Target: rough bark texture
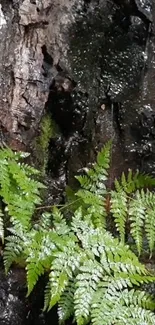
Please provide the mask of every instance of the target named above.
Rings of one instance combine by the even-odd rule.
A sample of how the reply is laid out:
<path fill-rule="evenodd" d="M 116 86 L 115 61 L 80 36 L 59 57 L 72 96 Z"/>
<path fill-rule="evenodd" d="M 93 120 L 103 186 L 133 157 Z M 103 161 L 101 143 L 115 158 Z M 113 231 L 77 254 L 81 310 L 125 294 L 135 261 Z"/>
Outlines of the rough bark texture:
<path fill-rule="evenodd" d="M 57 64 L 62 54 L 64 56 L 66 49 L 66 27 L 72 20 L 71 6 L 73 6 L 73 1 L 58 1 L 44 0 L 45 1 L 18 0 L 12 1 L 0 0 L 0 35 L 1 39 L 0 46 L 0 85 L 0 122 L 3 133 L 6 135 L 5 140 L 7 144 L 14 148 L 23 148 L 28 146 L 36 132 L 49 94 L 49 87 L 52 82 L 52 73 L 48 76 L 44 77 L 43 70 L 44 59 L 48 51 L 50 51 L 51 61 L 47 63 L 49 69 L 52 63 Z"/>

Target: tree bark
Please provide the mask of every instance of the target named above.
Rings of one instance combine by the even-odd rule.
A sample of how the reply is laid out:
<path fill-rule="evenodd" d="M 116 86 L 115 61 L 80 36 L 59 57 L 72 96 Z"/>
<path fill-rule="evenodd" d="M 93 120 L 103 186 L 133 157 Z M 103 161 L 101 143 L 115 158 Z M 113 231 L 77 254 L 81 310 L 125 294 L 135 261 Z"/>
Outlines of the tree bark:
<path fill-rule="evenodd" d="M 51 62 L 48 65 L 48 70 L 52 65 L 52 61 L 55 66 L 62 60 L 64 60 L 66 49 L 65 32 L 72 20 L 72 14 L 71 7 L 73 7 L 75 1 L 63 0 L 0 0 L 0 39 L 1 37 L 0 47 L 0 114 L 1 140 L 14 149 L 20 149 L 24 150 L 29 147 L 32 140 L 38 129 L 38 126 L 44 110 L 49 94 L 49 87 L 52 81 L 52 75 L 45 75 L 43 69 L 43 65 L 46 60 L 45 56 L 51 56 Z"/>

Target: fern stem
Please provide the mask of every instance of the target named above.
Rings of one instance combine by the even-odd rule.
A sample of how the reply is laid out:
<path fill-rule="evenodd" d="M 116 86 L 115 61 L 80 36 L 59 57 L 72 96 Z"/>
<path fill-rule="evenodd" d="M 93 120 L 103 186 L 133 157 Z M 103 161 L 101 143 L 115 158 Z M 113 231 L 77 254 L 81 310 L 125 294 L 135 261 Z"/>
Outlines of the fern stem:
<path fill-rule="evenodd" d="M 72 205 L 76 202 L 81 200 L 81 198 L 79 198 L 69 203 L 64 205 L 65 204 L 50 205 L 41 206 L 36 208 L 36 210 L 48 209 L 56 207 L 60 207 L 59 211 L 60 210 L 62 210 Z"/>
<path fill-rule="evenodd" d="M 58 205 L 60 204 L 56 205 L 48 205 L 37 207 L 36 210 L 41 210 L 48 209 L 56 207 L 61 207 L 64 205 L 62 204 Z"/>

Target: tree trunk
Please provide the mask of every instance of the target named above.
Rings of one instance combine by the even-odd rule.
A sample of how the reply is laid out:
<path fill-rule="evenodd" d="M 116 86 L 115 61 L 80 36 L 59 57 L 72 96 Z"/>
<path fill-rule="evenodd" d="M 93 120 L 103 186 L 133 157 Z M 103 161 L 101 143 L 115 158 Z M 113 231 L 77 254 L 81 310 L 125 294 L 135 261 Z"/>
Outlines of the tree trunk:
<path fill-rule="evenodd" d="M 75 1 L 63 0 L 6 0 L 0 0 L 0 36 L 1 38 L 0 47 L 0 123 L 2 140 L 14 149 L 20 149 L 24 150 L 30 146 L 32 140 L 38 129 L 38 126 L 44 110 L 49 94 L 49 88 L 52 82 L 53 78 L 57 73 L 57 67 L 59 62 L 64 59 L 66 50 L 65 31 L 72 20 L 72 15 L 71 8 Z M 53 71 L 49 71 L 53 65 L 56 67 Z"/>

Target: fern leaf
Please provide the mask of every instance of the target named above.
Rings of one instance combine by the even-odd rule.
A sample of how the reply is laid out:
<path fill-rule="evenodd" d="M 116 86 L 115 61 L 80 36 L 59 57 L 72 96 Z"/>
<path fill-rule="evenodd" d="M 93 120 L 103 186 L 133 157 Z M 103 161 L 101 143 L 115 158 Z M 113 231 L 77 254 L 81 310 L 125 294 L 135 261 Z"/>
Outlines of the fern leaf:
<path fill-rule="evenodd" d="M 48 308 L 50 303 L 51 293 L 51 289 L 50 282 L 49 280 L 45 288 L 44 295 L 44 306 L 43 311 L 46 311 Z"/>
<path fill-rule="evenodd" d="M 154 193 L 147 190 L 145 194 L 143 191 L 143 199 L 146 205 L 146 209 L 145 218 L 144 223 L 145 221 L 145 226 L 146 238 L 147 238 L 150 251 L 150 256 L 152 256 L 152 252 L 153 252 L 155 244 L 155 224 L 154 220 L 155 210 L 155 195 Z"/>
<path fill-rule="evenodd" d="M 133 289 L 129 291 L 126 289 L 122 291 L 118 291 L 114 290 L 109 292 L 104 287 L 99 289 L 94 296 L 92 303 L 91 310 L 91 316 L 93 325 L 98 325 L 102 324 L 106 325 L 113 324 L 135 324 L 139 325 L 144 323 L 148 325 L 155 324 L 155 316 L 151 311 L 141 307 L 142 306 L 147 308 L 154 309 L 154 303 L 152 297 L 151 297 L 143 292 L 137 292 Z"/>
<path fill-rule="evenodd" d="M 92 324 L 95 325 L 108 325 L 115 324 L 117 317 L 120 312 L 121 306 L 118 306 L 118 301 L 115 296 L 116 295 L 106 294 L 106 288 L 102 287 L 103 288 L 98 289 L 94 295 L 91 306 L 91 316 Z"/>
<path fill-rule="evenodd" d="M 136 189 L 145 188 L 151 187 L 155 186 L 155 178 L 149 175 L 140 173 L 139 172 L 138 170 L 137 172 L 133 177 L 133 181 L 134 181 L 136 185 Z"/>
<path fill-rule="evenodd" d="M 154 313 L 149 310 L 147 310 L 137 306 L 135 307 L 131 305 L 129 308 L 129 306 L 125 308 L 124 306 L 122 315 L 119 316 L 120 320 L 124 315 L 124 325 L 126 324 L 126 321 L 128 321 L 128 324 L 135 325 L 143 324 L 148 325 L 155 325 L 155 320 Z"/>
<path fill-rule="evenodd" d="M 88 205 L 88 213 L 91 213 L 93 219 L 96 224 L 96 226 L 100 226 L 105 228 L 105 220 L 107 213 L 106 214 L 105 203 L 105 197 L 107 193 L 106 185 L 105 181 L 106 182 L 108 174 L 108 170 L 110 165 L 110 158 L 111 142 L 108 142 L 97 156 L 97 161 L 94 165 L 92 169 L 89 169 L 86 175 L 82 176 L 78 176 L 76 177 L 80 183 L 81 185 L 81 189 L 75 194 L 82 199 L 83 199 L 84 204 Z M 96 213 L 93 213 L 95 209 Z"/>
<path fill-rule="evenodd" d="M 89 260 L 87 259 L 79 269 L 80 273 L 77 275 L 76 280 L 76 289 L 74 297 L 75 313 L 75 317 L 78 325 L 82 325 L 89 320 L 90 307 L 94 292 L 96 291 L 97 285 L 101 278 L 103 273 L 103 270 L 101 266 L 97 261 Z"/>
<path fill-rule="evenodd" d="M 1 187 L 0 190 L 0 194 L 4 202 L 7 206 L 7 210 L 12 222 L 17 230 L 22 224 L 25 229 L 30 229 L 31 222 L 31 218 L 34 212 L 36 204 L 40 204 L 41 201 L 40 196 L 39 189 L 46 187 L 32 178 L 32 176 L 38 172 L 34 169 L 22 163 L 20 163 L 20 159 L 26 156 L 26 154 L 20 153 L 14 153 L 9 149 L 5 149 L 0 151 L 0 183 Z"/>
<path fill-rule="evenodd" d="M 155 219 L 154 221 L 155 217 L 155 207 L 151 209 L 147 208 L 145 218 L 145 224 L 146 238 L 147 238 L 150 251 L 150 258 L 152 255 L 152 253 L 154 249 L 155 243 Z"/>
<path fill-rule="evenodd" d="M 48 230 L 52 227 L 52 222 L 51 217 L 52 219 L 51 213 L 45 212 L 41 215 L 40 221 L 39 219 L 39 224 L 38 223 L 35 225 L 37 228 L 38 229 L 41 231 Z M 38 227 L 39 226 L 39 229 Z"/>
<path fill-rule="evenodd" d="M 146 174 L 140 174 L 138 170 L 134 175 L 132 171 L 133 170 L 129 170 L 128 174 L 126 177 L 124 173 L 122 173 L 121 179 L 119 182 L 116 178 L 115 183 L 115 187 L 118 192 L 122 189 L 124 191 L 129 194 L 133 193 L 138 189 L 140 189 L 154 186 L 155 184 L 155 178 Z"/>
<path fill-rule="evenodd" d="M 106 222 L 105 224 L 107 213 L 105 207 L 105 199 L 101 197 L 98 195 L 94 194 L 87 190 L 79 190 L 77 194 L 78 197 L 82 198 L 85 204 L 88 205 L 87 212 L 87 213 L 92 215 L 92 219 L 96 227 L 101 227 L 105 228 Z"/>
<path fill-rule="evenodd" d="M 101 195 L 105 194 L 106 190 L 105 182 L 107 179 L 107 174 L 108 176 L 107 169 L 108 171 L 110 164 L 110 160 L 111 142 L 110 140 L 98 154 L 97 158 L 97 162 L 94 164 L 93 168 L 88 170 L 87 175 L 83 176 L 76 176 L 82 187 L 83 188 L 90 191 L 94 193 L 96 192 Z"/>
<path fill-rule="evenodd" d="M 49 280 L 50 278 L 51 292 L 51 297 L 50 302 L 49 309 L 51 308 L 59 301 L 60 297 L 66 288 L 70 279 L 76 271 L 80 264 L 81 259 L 83 254 L 79 254 L 79 250 L 78 246 L 74 241 L 74 237 L 68 237 L 68 239 L 63 247 L 61 245 L 61 251 L 56 251 L 53 255 L 54 259 L 51 266 L 51 270 Z"/>
<path fill-rule="evenodd" d="M 128 209 L 127 204 L 127 195 L 123 190 L 119 190 L 119 192 L 113 191 L 111 193 L 111 206 L 110 211 L 112 212 L 112 216 L 114 217 L 114 219 L 117 231 L 119 232 L 120 238 L 123 243 L 125 242 L 125 224 L 126 222 Z"/>
<path fill-rule="evenodd" d="M 49 281 L 45 289 L 44 310 L 48 310 L 58 303 L 59 322 L 61 323 L 71 316 L 75 316 L 77 325 L 84 325 L 90 322 L 94 325 L 137 325 L 141 324 L 150 325 L 155 325 L 155 304 L 152 297 L 139 289 L 143 283 L 152 283 L 155 279 L 139 261 L 135 254 L 124 243 L 126 218 L 128 217 L 131 227 L 131 233 L 136 243 L 139 255 L 142 247 L 142 237 L 145 226 L 146 236 L 148 240 L 151 254 L 154 248 L 155 227 L 153 219 L 155 203 L 154 194 L 149 191 L 139 190 L 144 186 L 154 184 L 154 179 L 146 175 L 134 174 L 130 170 L 127 176 L 123 173 L 120 181 L 115 180 L 115 190 L 111 192 L 111 201 L 110 211 L 114 218 L 121 240 L 115 238 L 107 231 L 105 222 L 107 213 L 105 207 L 107 194 L 106 183 L 110 161 L 111 143 L 108 143 L 97 156 L 97 161 L 85 176 L 78 176 L 82 188 L 76 193 L 80 206 L 74 213 L 72 220 L 68 224 L 60 209 L 54 208 L 51 214 L 45 212 L 39 221 L 32 224 L 32 218 L 36 204 L 41 202 L 39 191 L 44 186 L 32 177 L 38 173 L 27 165 L 20 162 L 23 153 L 14 153 L 10 150 L 0 151 L 0 193 L 2 197 L 12 224 L 10 229 L 11 235 L 7 237 L 4 259 L 6 271 L 14 261 L 16 263 L 21 259 L 26 263 L 28 296 L 32 291 L 40 276 L 47 272 L 49 273 Z M 3 240 L 4 236 L 3 228 L 0 234 Z"/>
<path fill-rule="evenodd" d="M 139 192 L 138 189 L 133 200 L 130 201 L 129 209 L 129 213 L 131 224 L 131 234 L 133 237 L 135 241 L 137 248 L 139 256 L 140 255 L 142 248 L 143 230 L 144 226 L 145 214 L 145 204 L 143 200 L 142 199 L 141 192 Z"/>
<path fill-rule="evenodd" d="M 34 236 L 30 237 L 29 242 L 27 242 L 27 246 L 25 249 L 25 253 L 27 256 L 26 263 L 27 263 L 26 267 L 27 275 L 27 283 L 28 289 L 27 296 L 31 293 L 39 278 L 39 277 L 45 273 L 45 271 L 50 269 L 51 261 L 52 259 L 51 252 L 56 249 L 55 245 L 51 242 L 51 238 L 50 233 L 47 233 L 39 231 L 33 231 L 33 235 Z"/>
<path fill-rule="evenodd" d="M 68 276 L 66 272 L 64 271 L 60 272 L 59 269 L 56 273 L 56 271 L 51 271 L 49 281 L 50 279 L 50 293 L 51 293 L 49 306 L 48 310 L 50 310 L 60 299 L 60 297 L 63 292 L 68 284 Z"/>
<path fill-rule="evenodd" d="M 63 215 L 58 208 L 54 207 L 52 217 L 53 215 L 53 222 L 54 228 L 57 234 L 60 235 L 64 235 L 68 234 L 70 230 Z"/>
<path fill-rule="evenodd" d="M 108 169 L 110 164 L 111 150 L 112 146 L 112 142 L 111 140 L 107 142 L 104 146 L 102 150 L 98 153 L 97 158 L 97 165 L 101 167 L 102 169 L 104 166 L 104 169 Z"/>
<path fill-rule="evenodd" d="M 4 264 L 6 273 L 10 270 L 9 269 L 13 262 L 16 262 L 17 260 L 22 254 L 24 250 L 24 244 L 20 237 L 12 235 L 11 236 L 7 236 L 6 241 L 7 241 L 6 243 L 4 252 L 3 257 Z"/>
<path fill-rule="evenodd" d="M 0 211 L 0 238 L 2 242 L 3 245 L 4 243 L 4 227 L 3 214 L 1 210 Z"/>
<path fill-rule="evenodd" d="M 102 256 L 103 252 L 106 257 L 106 264 L 103 257 L 102 259 L 103 267 L 106 266 L 106 271 L 107 267 L 113 272 L 124 272 L 130 274 L 136 273 L 145 275 L 147 273 L 145 268 L 138 260 L 134 253 L 130 251 L 129 247 L 118 241 L 118 239 L 113 238 L 111 234 L 99 228 L 95 229 L 89 225 L 89 231 L 87 231 L 86 224 L 86 220 L 85 223 L 80 222 L 79 229 L 81 226 L 81 231 L 82 232 L 78 231 L 78 236 L 81 242 L 83 249 L 89 251 L 94 254 L 98 257 Z M 88 223 L 87 226 L 88 228 Z M 116 249 L 117 246 L 117 251 Z"/>
<path fill-rule="evenodd" d="M 22 162 L 20 162 L 18 163 L 21 169 L 25 170 L 25 172 L 28 177 L 32 177 L 32 175 L 36 175 L 40 174 L 40 171 L 29 165 Z M 19 157 L 22 158 L 23 158 L 23 154 Z M 42 183 L 41 187 L 41 189 L 43 185 Z M 25 159 L 25 154 L 24 157 Z"/>
<path fill-rule="evenodd" d="M 64 323 L 65 320 L 70 319 L 68 318 L 74 314 L 74 303 L 75 285 L 75 279 L 69 279 L 68 284 L 65 289 L 61 296 L 59 301 L 58 304 L 58 310 L 59 324 Z"/>
<path fill-rule="evenodd" d="M 153 296 L 152 296 L 148 294 L 144 291 L 137 290 L 133 289 L 129 291 L 130 290 L 126 289 L 119 293 L 119 297 L 120 301 L 121 304 L 125 304 L 127 306 L 132 305 L 142 307 L 142 308 L 152 310 L 152 311 L 155 310 L 155 302 Z"/>
<path fill-rule="evenodd" d="M 27 296 L 29 296 L 37 282 L 40 276 L 44 274 L 44 268 L 42 264 L 38 261 L 36 263 L 36 259 L 34 257 L 33 261 L 31 257 L 31 262 L 28 258 L 27 260 L 27 264 L 26 268 L 27 274 L 27 283 L 28 289 Z"/>

